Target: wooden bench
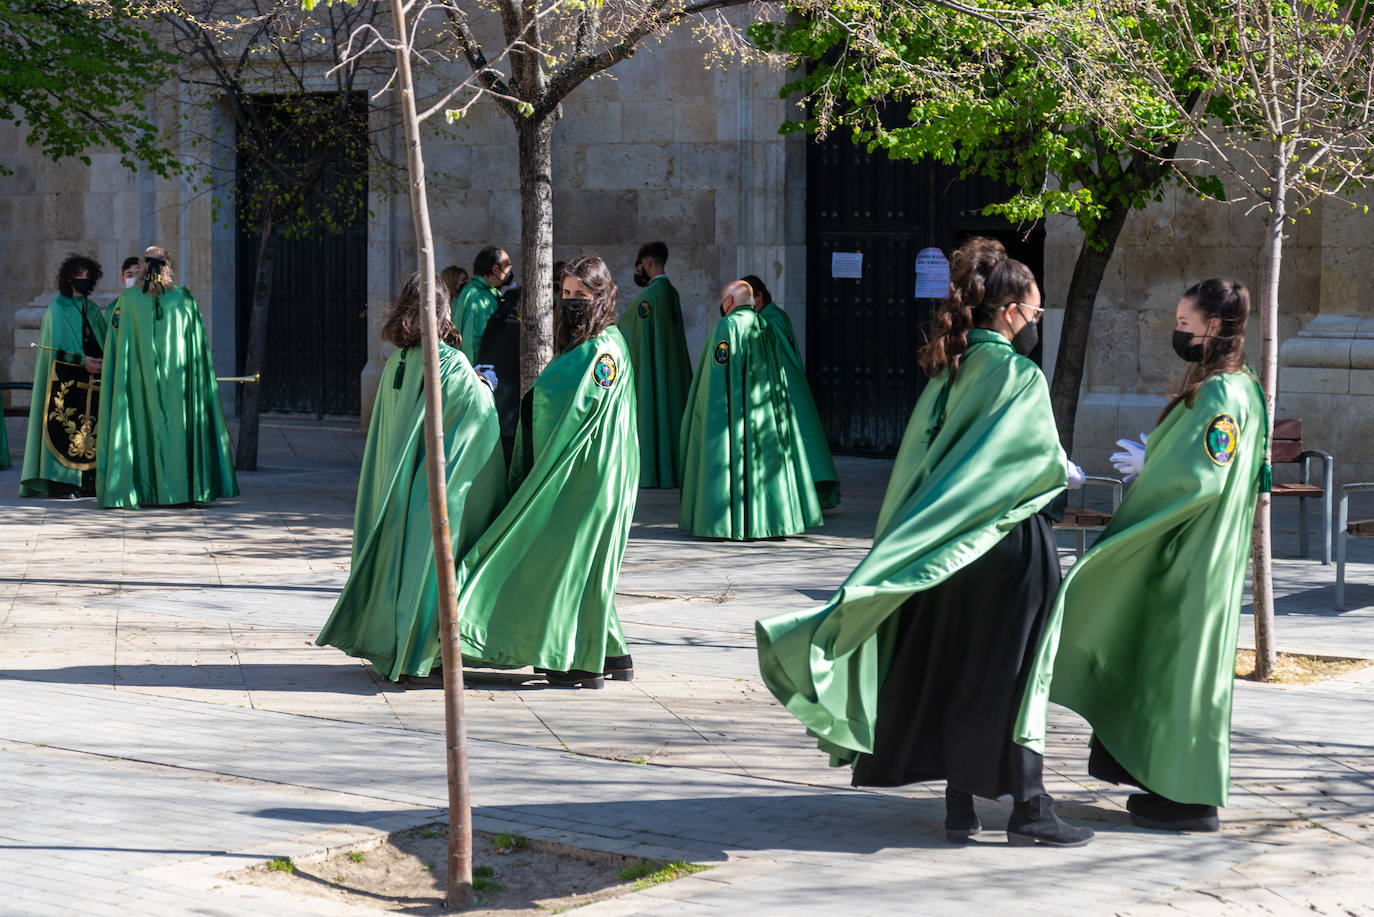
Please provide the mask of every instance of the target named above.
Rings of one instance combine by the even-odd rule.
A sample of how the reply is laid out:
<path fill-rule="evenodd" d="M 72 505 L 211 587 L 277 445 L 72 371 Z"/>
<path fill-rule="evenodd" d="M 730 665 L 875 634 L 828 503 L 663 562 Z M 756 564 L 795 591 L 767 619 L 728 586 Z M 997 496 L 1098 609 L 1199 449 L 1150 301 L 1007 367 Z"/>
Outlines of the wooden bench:
<path fill-rule="evenodd" d="M 1076 556 L 1081 558 L 1086 551 L 1086 536 L 1088 532 L 1101 532 L 1109 522 L 1113 513 L 1086 508 L 1086 491 L 1090 484 L 1109 486 L 1112 490 L 1112 512 L 1120 505 L 1123 492 L 1123 482 L 1115 478 L 1085 474 L 1084 485 L 1076 491 L 1070 493 L 1070 500 L 1077 500 L 1077 505 L 1066 506 L 1061 520 L 1054 525 L 1056 529 L 1074 532 L 1076 539 Z"/>
<path fill-rule="evenodd" d="M 1299 552 L 1304 557 L 1310 557 L 1307 506 L 1308 499 L 1320 499 L 1322 511 L 1322 564 L 1331 564 L 1333 469 L 1333 458 L 1328 454 L 1315 450 L 1304 450 L 1302 442 L 1302 422 L 1300 418 L 1275 419 L 1271 448 L 1271 465 L 1297 464 L 1301 466 L 1299 483 L 1273 483 L 1272 497 L 1295 497 L 1299 499 Z M 1311 480 L 1311 463 L 1314 458 L 1320 460 L 1322 467 L 1321 485 L 1313 484 Z"/>

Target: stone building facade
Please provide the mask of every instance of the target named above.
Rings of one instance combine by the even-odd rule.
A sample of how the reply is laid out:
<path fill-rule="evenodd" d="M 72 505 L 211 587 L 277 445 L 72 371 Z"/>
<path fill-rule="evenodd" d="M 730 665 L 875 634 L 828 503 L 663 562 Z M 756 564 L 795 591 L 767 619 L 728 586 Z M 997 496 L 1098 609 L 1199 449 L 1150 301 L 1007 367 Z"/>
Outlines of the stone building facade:
<path fill-rule="evenodd" d="M 716 317 L 721 285 L 749 272 L 765 277 L 778 301 L 798 314 L 798 335 L 804 337 L 804 219 L 793 203 L 803 200 L 805 140 L 778 135 L 786 106 L 777 96 L 785 75 L 755 68 L 709 69 L 691 35 L 683 34 L 646 47 L 607 76 L 584 83 L 565 103 L 554 136 L 555 260 L 593 252 L 614 269 L 624 307 L 633 295 L 633 264 L 640 243 L 663 239 L 671 249 L 667 272 L 680 291 L 693 358 Z M 219 373 L 236 373 L 236 336 L 247 332 L 236 314 L 236 237 L 231 206 L 213 218 L 211 197 L 184 179 L 166 180 L 121 168 L 114 153 L 95 151 L 89 167 L 73 160 L 52 163 L 24 144 L 22 129 L 0 126 L 0 160 L 15 172 L 0 179 L 5 301 L 0 310 L 0 358 L 0 376 L 22 380 L 32 376 L 31 342 L 54 291 L 58 263 L 70 252 L 91 253 L 105 268 L 98 301 L 114 300 L 119 262 L 154 242 L 167 246 L 176 261 L 178 278 L 193 291 L 205 317 Z M 515 135 L 507 116 L 484 100 L 451 128 L 434 129 L 425 149 L 437 263 L 470 267 L 479 248 L 491 243 L 511 251 L 519 275 L 520 208 Z M 367 250 L 368 355 L 363 374 L 362 416 L 367 418 L 386 349 L 376 335 L 389 303 L 415 266 L 409 205 L 404 189 L 384 190 L 377 181 L 370 187 Z M 399 165 L 404 163 L 402 127 L 384 109 L 370 115 L 381 146 Z M 202 137 L 228 125 L 222 113 L 199 113 Z M 423 74 L 433 90 L 443 80 L 467 75 L 457 70 Z M 223 391 L 231 413 L 233 392 Z"/>
<path fill-rule="evenodd" d="M 1258 311 L 1263 273 L 1264 217 L 1258 212 L 1247 214 L 1244 206 L 1201 201 L 1182 191 L 1171 191 L 1162 202 L 1129 216 L 1098 296 L 1075 437 L 1075 458 L 1091 471 L 1110 472 L 1108 459 L 1117 438 L 1152 429 L 1169 392 L 1181 382 L 1184 366 L 1171 350 L 1170 336 L 1178 295 L 1192 283 L 1210 276 L 1234 277 L 1251 287 L 1253 307 Z M 1280 296 L 1280 379 L 1277 418 L 1302 418 L 1305 446 L 1333 454 L 1337 479 L 1344 482 L 1374 480 L 1374 308 L 1363 301 L 1363 266 L 1374 256 L 1374 219 L 1344 202 L 1329 201 L 1301 214 L 1285 240 Z M 1047 226 L 1045 295 L 1047 306 L 1064 300 L 1079 240 L 1066 219 L 1055 219 Z M 1257 364 L 1260 346 L 1259 316 L 1252 315 L 1247 340 L 1247 355 Z M 1058 316 L 1047 312 L 1047 344 L 1057 343 Z M 1278 479 L 1297 470 L 1278 468 Z"/>
<path fill-rule="evenodd" d="M 806 350 L 806 139 L 777 134 L 790 109 L 777 95 L 786 75 L 757 68 L 708 69 L 692 37 L 680 33 L 644 50 L 570 96 L 554 134 L 555 260 L 595 252 L 611 264 L 627 305 L 636 247 L 660 238 L 671 247 L 668 273 L 681 292 L 693 359 L 715 318 L 720 286 L 744 273 L 760 274 L 789 313 Z M 237 373 L 237 239 L 231 216 L 214 218 L 211 197 L 186 181 L 124 170 L 113 153 L 95 151 L 88 167 L 72 160 L 53 164 L 25 145 L 21 128 L 0 126 L 0 159 L 14 174 L 0 177 L 0 231 L 3 235 L 0 378 L 31 379 L 33 341 L 61 259 L 71 251 L 93 254 L 105 268 L 100 301 L 114 299 L 119 261 L 156 241 L 172 250 L 181 280 L 197 295 L 221 375 Z M 1231 275 L 1259 288 L 1263 221 L 1238 207 L 1204 203 L 1177 191 L 1128 220 L 1098 297 L 1074 456 L 1092 472 L 1110 472 L 1106 459 L 1117 438 L 1149 429 L 1183 368 L 1168 346 L 1174 306 L 1183 287 L 1206 276 Z M 1363 302 L 1363 266 L 1374 253 L 1374 222 L 1346 206 L 1326 206 L 1300 218 L 1287 244 L 1284 268 L 1280 416 L 1302 416 L 1310 446 L 1333 453 L 1342 480 L 1374 480 L 1374 307 Z M 514 133 L 504 114 L 481 102 L 464 118 L 426 145 L 438 263 L 468 267 L 482 244 L 499 244 L 519 259 L 519 195 Z M 414 263 L 406 196 L 372 187 L 367 232 L 366 300 L 354 310 L 368 321 L 367 363 L 362 368 L 362 416 L 366 418 L 386 350 L 375 334 L 387 307 Z M 1049 220 L 1044 255 L 1046 303 L 1062 302 L 1080 240 L 1071 220 Z M 400 129 L 382 111 L 372 114 L 396 160 L 403 156 Z M 1047 354 L 1052 366 L 1058 321 L 1052 308 L 1046 319 Z M 10 393 L 10 405 L 26 402 L 24 393 Z M 1258 354 L 1258 326 L 1249 344 Z M 232 413 L 233 391 L 222 391 Z"/>

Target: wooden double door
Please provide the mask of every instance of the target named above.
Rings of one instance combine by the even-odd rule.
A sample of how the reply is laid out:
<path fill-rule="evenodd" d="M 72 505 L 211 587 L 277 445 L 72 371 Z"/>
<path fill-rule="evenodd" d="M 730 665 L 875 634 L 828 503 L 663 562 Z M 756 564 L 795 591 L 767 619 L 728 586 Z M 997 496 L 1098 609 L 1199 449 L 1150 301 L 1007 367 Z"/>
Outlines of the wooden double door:
<path fill-rule="evenodd" d="M 1007 199 L 1007 190 L 988 181 L 960 179 L 953 168 L 929 162 L 892 161 L 880 150 L 871 153 L 838 133 L 809 145 L 807 165 L 807 289 L 806 362 L 809 379 L 832 449 L 842 453 L 893 456 L 926 380 L 916 358 L 928 335 L 930 314 L 936 300 L 915 298 L 915 261 L 920 250 L 936 246 L 947 256 L 970 235 L 994 236 L 1040 277 L 1042 273 L 1044 232 L 1040 226 L 1019 228 L 980 212 L 986 204 Z M 833 277 L 833 253 L 863 254 L 861 277 Z"/>

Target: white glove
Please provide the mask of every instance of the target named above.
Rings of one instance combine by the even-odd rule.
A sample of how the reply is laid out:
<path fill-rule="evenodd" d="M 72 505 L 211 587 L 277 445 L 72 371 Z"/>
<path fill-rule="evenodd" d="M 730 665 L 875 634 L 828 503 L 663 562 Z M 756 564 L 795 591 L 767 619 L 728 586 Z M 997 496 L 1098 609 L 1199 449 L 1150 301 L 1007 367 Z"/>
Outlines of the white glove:
<path fill-rule="evenodd" d="M 496 373 L 492 364 L 480 364 L 473 367 L 480 379 L 494 392 L 498 387 L 498 378 Z"/>
<path fill-rule="evenodd" d="M 1122 451 L 1114 453 L 1110 459 L 1124 482 L 1130 482 L 1139 474 L 1143 467 L 1147 434 L 1141 433 L 1138 442 L 1126 439 L 1117 440 L 1117 445 L 1122 447 Z"/>
<path fill-rule="evenodd" d="M 1067 488 L 1070 490 L 1077 490 L 1081 488 L 1085 481 L 1085 476 L 1082 468 L 1065 457 L 1064 460 L 1067 478 Z"/>

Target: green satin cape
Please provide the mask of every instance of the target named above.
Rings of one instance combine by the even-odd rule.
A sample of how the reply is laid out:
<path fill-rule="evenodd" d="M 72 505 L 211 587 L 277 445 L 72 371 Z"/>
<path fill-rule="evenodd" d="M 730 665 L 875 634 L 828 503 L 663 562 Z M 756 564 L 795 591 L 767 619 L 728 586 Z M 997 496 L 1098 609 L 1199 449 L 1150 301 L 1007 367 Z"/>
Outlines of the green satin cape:
<path fill-rule="evenodd" d="M 458 572 L 463 655 L 468 664 L 491 667 L 535 666 L 555 670 L 603 671 L 605 656 L 624 654 L 624 639 L 614 606 L 615 588 L 637 498 L 640 460 L 636 436 L 634 372 L 621 333 L 614 327 L 552 360 L 528 391 L 529 416 L 520 420 L 512 458 L 510 502 L 463 559 Z"/>
<path fill-rule="evenodd" d="M 618 325 L 627 343 L 630 360 L 634 367 L 637 390 L 639 440 L 641 460 L 641 487 L 668 488 L 680 486 L 681 428 L 692 372 L 678 293 L 665 275 L 660 275 L 647 285 L 620 317 Z"/>
<path fill-rule="evenodd" d="M 787 313 L 775 303 L 769 303 L 757 312 L 770 329 L 782 335 L 797 356 L 799 362 L 803 362 L 796 340 L 793 326 Z"/>
<path fill-rule="evenodd" d="M 105 342 L 97 460 L 96 489 L 102 508 L 135 508 L 143 504 L 176 505 L 238 495 L 230 442 L 200 312 L 192 295 L 184 287 L 171 287 L 156 298 L 137 287 L 125 289 L 115 304 Z"/>
<path fill-rule="evenodd" d="M 460 349 L 472 364 L 480 348 L 481 338 L 488 320 L 500 305 L 500 292 L 482 277 L 474 277 L 462 287 L 456 300 L 451 300 L 451 315 L 454 326 L 459 330 L 461 337 Z"/>
<path fill-rule="evenodd" d="M 47 496 L 49 481 L 81 486 L 82 472 L 64 465 L 56 459 L 48 448 L 44 432 L 50 372 L 58 351 L 64 351 L 64 361 L 80 362 L 84 356 L 82 317 L 83 311 L 94 334 L 103 341 L 107 330 L 107 323 L 97 304 L 86 298 L 58 296 L 49 307 L 42 320 L 35 364 L 35 372 L 21 475 L 20 496 Z M 102 438 L 106 424 L 102 420 L 97 427 L 97 444 Z M 8 446 L 5 442 L 5 467 L 8 467 Z"/>
<path fill-rule="evenodd" d="M 1064 464 L 1044 376 L 1031 361 L 1015 353 L 1005 337 L 993 331 L 974 330 L 954 384 L 946 389 L 948 370 L 937 375 L 925 389 L 914 410 L 899 450 L 879 516 L 872 548 L 825 607 L 789 613 L 758 621 L 756 629 L 761 674 L 767 687 L 807 728 L 836 765 L 852 762 L 858 753 L 873 751 L 879 691 L 890 663 L 898 611 L 909 596 L 937 585 L 991 549 L 1010 529 L 1047 505 L 1067 485 Z"/>
<path fill-rule="evenodd" d="M 758 316 L 751 308 L 737 308 L 718 322 L 706 341 L 692 384 L 687 411 L 682 420 L 683 461 L 680 526 L 698 536 L 740 540 L 794 535 L 822 523 L 821 506 L 785 378 Z"/>
<path fill-rule="evenodd" d="M 315 642 L 334 646 L 351 655 L 368 659 L 381 675 L 396 682 L 403 675 L 427 676 L 440 659 L 436 572 L 425 465 L 423 359 L 418 347 L 395 351 L 384 367 L 365 448 L 357 495 L 351 570 L 331 615 Z M 493 396 L 458 350 L 439 344 L 447 510 L 455 559 L 463 556 L 504 505 L 507 493 L 506 472 Z"/>
<path fill-rule="evenodd" d="M 1225 806 L 1229 780 L 1229 738 L 1237 631 L 1266 435 L 1263 398 L 1257 382 L 1246 372 L 1213 376 L 1200 387 L 1193 408 L 1177 405 L 1149 437 L 1143 468 L 1096 544 L 1067 574 L 1046 631 L 1059 631 L 1058 640 L 1045 640 L 1035 663 L 1018 726 L 1018 741 L 1043 732 L 1048 698 L 1080 713 L 1119 763 L 1148 788 L 1178 802 Z M 1207 434 L 1215 419 L 1226 414 L 1240 426 L 1234 457 L 1224 466 L 1209 456 Z"/>
<path fill-rule="evenodd" d="M 822 423 L 811 392 L 806 374 L 791 334 L 791 323 L 777 306 L 771 304 L 759 312 L 764 337 L 772 351 L 772 357 L 779 375 L 775 382 L 790 402 L 798 436 L 823 510 L 839 505 L 841 497 L 839 480 Z M 775 310 L 781 319 L 768 317 L 768 309 Z"/>

